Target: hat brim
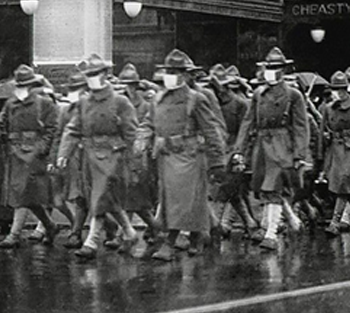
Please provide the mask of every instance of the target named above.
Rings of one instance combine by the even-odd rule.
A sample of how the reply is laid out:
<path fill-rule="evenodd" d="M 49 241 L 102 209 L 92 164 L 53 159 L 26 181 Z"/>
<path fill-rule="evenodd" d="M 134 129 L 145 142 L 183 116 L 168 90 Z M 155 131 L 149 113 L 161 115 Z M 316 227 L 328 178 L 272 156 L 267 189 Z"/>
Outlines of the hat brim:
<path fill-rule="evenodd" d="M 98 68 L 94 68 L 82 70 L 81 73 L 85 75 L 97 74 L 105 70 L 109 69 L 114 65 L 105 65 L 103 66 L 102 66 Z"/>
<path fill-rule="evenodd" d="M 186 69 L 188 72 L 203 70 L 203 67 L 201 66 L 192 66 Z"/>
<path fill-rule="evenodd" d="M 283 62 L 276 61 L 276 62 L 261 61 L 256 63 L 257 66 L 274 67 L 282 67 L 290 65 L 294 63 L 294 60 L 290 59 L 288 59 Z"/>
<path fill-rule="evenodd" d="M 239 85 L 236 80 L 236 79 L 232 77 L 233 78 L 229 78 L 222 80 L 217 79 L 217 81 L 221 86 L 230 84 L 235 85 L 236 83 L 239 87 Z"/>
<path fill-rule="evenodd" d="M 42 75 L 40 75 L 36 74 L 32 79 L 24 81 L 17 82 L 16 80 L 15 85 L 19 87 L 24 87 L 41 81 L 42 77 Z"/>
<path fill-rule="evenodd" d="M 139 83 L 140 81 L 141 80 L 126 79 L 120 79 L 117 81 L 121 84 L 126 84 Z"/>
<path fill-rule="evenodd" d="M 159 64 L 155 66 L 157 67 L 155 68 L 160 69 L 176 69 L 185 71 L 189 69 L 190 68 L 192 67 L 186 66 L 174 66 L 163 64 Z"/>
<path fill-rule="evenodd" d="M 76 88 L 80 87 L 87 86 L 87 83 L 85 82 L 79 82 L 81 83 L 68 84 L 67 86 L 69 89 Z"/>
<path fill-rule="evenodd" d="M 340 85 L 342 84 L 336 85 L 334 85 L 330 84 L 330 88 L 333 89 L 344 89 L 348 88 L 349 85 L 348 84 L 344 84 Z"/>
<path fill-rule="evenodd" d="M 261 85 L 265 84 L 265 81 L 261 80 L 258 79 L 258 78 L 254 78 L 250 80 L 249 79 L 249 84 L 254 85 Z"/>

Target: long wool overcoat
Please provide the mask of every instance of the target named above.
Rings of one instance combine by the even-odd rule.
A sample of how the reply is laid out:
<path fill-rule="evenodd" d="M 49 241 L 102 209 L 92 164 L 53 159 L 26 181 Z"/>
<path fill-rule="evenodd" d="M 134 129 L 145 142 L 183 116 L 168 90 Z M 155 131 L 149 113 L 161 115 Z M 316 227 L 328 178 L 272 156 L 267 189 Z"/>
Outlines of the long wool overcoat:
<path fill-rule="evenodd" d="M 128 158 L 135 136 L 138 124 L 135 110 L 133 106 L 127 98 L 116 93 L 109 83 L 104 89 L 91 92 L 81 97 L 72 118 L 65 128 L 58 152 L 58 157 L 69 158 L 80 141 L 82 143 L 83 155 L 83 179 L 86 198 L 90 205 L 91 214 L 94 216 L 103 214 L 109 211 L 113 211 L 125 209 L 127 189 L 129 180 L 127 166 Z"/>
<path fill-rule="evenodd" d="M 273 191 L 280 192 L 285 188 L 295 161 L 300 160 L 305 160 L 309 141 L 309 130 L 305 103 L 302 94 L 296 89 L 287 86 L 283 81 L 273 86 L 264 85 L 258 88 L 254 93 L 252 101 L 241 125 L 234 151 L 243 154 L 247 144 L 247 139 L 251 136 L 252 132 L 256 132 L 256 140 L 253 147 L 252 164 L 252 169 L 253 173 L 252 178 L 253 189 L 257 194 L 261 191 Z"/>
<path fill-rule="evenodd" d="M 9 98 L 5 104 L 1 113 L 1 127 L 7 138 L 6 149 L 6 168 L 4 180 L 4 185 L 3 202 L 7 205 L 16 208 L 37 205 L 50 205 L 49 185 L 50 187 L 49 178 L 46 169 L 50 150 L 56 127 L 56 112 L 55 105 L 49 97 L 38 94 L 34 92 L 26 99 L 23 102 L 14 97 Z"/>
<path fill-rule="evenodd" d="M 78 144 L 69 159 L 68 165 L 64 170 L 57 172 L 52 176 L 53 194 L 55 199 L 60 203 L 63 201 L 71 201 L 84 196 L 82 177 L 82 148 L 81 144 Z M 54 140 L 52 146 L 50 156 L 50 163 L 56 164 L 58 151 L 60 143 L 65 127 L 71 119 L 78 103 L 79 102 L 73 103 L 64 98 L 57 101 L 57 127 Z"/>
<path fill-rule="evenodd" d="M 207 98 L 202 94 L 190 89 L 186 84 L 177 89 L 165 91 L 158 96 L 154 109 L 146 118 L 145 122 L 138 128 L 137 141 L 146 140 L 155 135 L 155 144 L 153 152 L 157 159 L 159 182 L 160 219 L 166 228 L 187 231 L 207 231 L 209 227 L 209 215 L 207 197 L 207 164 L 203 150 L 206 151 L 209 168 L 225 165 L 225 158 L 224 143 L 215 117 L 210 108 Z M 199 139 L 203 135 L 206 148 L 203 149 L 203 142 Z"/>
<path fill-rule="evenodd" d="M 326 106 L 324 112 L 324 116 L 321 128 L 322 134 L 327 133 L 331 139 L 330 144 L 326 149 L 325 170 L 329 183 L 329 190 L 337 194 L 350 194 L 350 96 L 345 101 L 337 101 Z"/>

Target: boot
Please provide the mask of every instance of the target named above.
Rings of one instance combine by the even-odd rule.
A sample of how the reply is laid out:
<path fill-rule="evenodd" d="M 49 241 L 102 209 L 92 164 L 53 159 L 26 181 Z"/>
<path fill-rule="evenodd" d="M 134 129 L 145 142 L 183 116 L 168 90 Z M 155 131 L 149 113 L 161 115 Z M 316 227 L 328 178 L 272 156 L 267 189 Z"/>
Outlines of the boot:
<path fill-rule="evenodd" d="M 190 245 L 188 250 L 188 254 L 190 257 L 195 256 L 199 254 L 203 253 L 203 243 L 201 239 L 201 235 L 200 232 L 191 232 L 190 235 Z"/>
<path fill-rule="evenodd" d="M 67 241 L 68 242 L 63 243 L 63 246 L 68 249 L 77 249 L 81 248 L 83 244 L 81 236 L 81 233 L 75 232 L 77 233 L 73 233 L 73 232 L 68 236 Z"/>
<path fill-rule="evenodd" d="M 104 246 L 108 248 L 113 250 L 117 250 L 122 246 L 123 242 L 123 240 L 122 235 L 116 235 L 114 238 L 106 239 L 103 243 Z"/>
<path fill-rule="evenodd" d="M 86 251 L 81 253 L 80 257 L 81 256 L 88 250 L 92 250 L 97 251 L 99 243 L 101 232 L 103 228 L 104 218 L 103 216 L 93 216 L 91 219 L 90 223 L 90 227 L 88 235 L 84 243 L 82 248 L 79 251 L 81 250 Z"/>
<path fill-rule="evenodd" d="M 350 232 L 350 205 L 348 204 L 347 204 L 343 213 L 340 223 L 339 228 L 340 232 Z"/>
<path fill-rule="evenodd" d="M 283 212 L 286 217 L 287 221 L 291 228 L 295 233 L 299 233 L 302 229 L 303 225 L 301 221 L 297 215 L 295 214 L 287 200 L 284 199 L 283 202 Z"/>
<path fill-rule="evenodd" d="M 43 244 L 49 246 L 53 244 L 55 238 L 58 234 L 60 230 L 59 229 L 59 228 L 55 223 L 49 231 L 46 231 L 46 234 L 43 240 Z"/>
<path fill-rule="evenodd" d="M 152 243 L 148 242 L 144 251 L 141 253 L 140 258 L 145 260 L 151 258 L 153 254 L 155 254 L 161 247 L 164 241 L 164 237 L 158 234 L 154 239 Z"/>
<path fill-rule="evenodd" d="M 238 199 L 236 198 L 237 203 L 231 203 L 233 207 L 242 220 L 246 231 L 249 238 L 251 238 L 252 234 L 259 228 L 259 226 L 257 222 L 248 210 L 247 206 L 246 206 L 240 196 Z"/>
<path fill-rule="evenodd" d="M 28 238 L 29 240 L 33 241 L 42 242 L 46 234 L 46 230 L 43 224 L 39 221 L 35 229 L 30 235 Z"/>
<path fill-rule="evenodd" d="M 82 248 L 76 251 L 75 250 L 75 255 L 80 258 L 85 259 L 95 259 L 97 255 L 97 250 L 85 245 Z"/>
<path fill-rule="evenodd" d="M 267 219 L 268 225 L 266 234 L 264 240 L 261 242 L 260 247 L 265 249 L 272 250 L 276 250 L 278 247 L 277 234 L 277 230 L 279 222 L 281 218 L 282 210 L 282 205 L 276 204 L 268 204 L 266 208 L 267 210 Z"/>
<path fill-rule="evenodd" d="M 330 224 L 325 230 L 325 231 L 328 235 L 333 237 L 341 235 L 340 234 L 340 222 L 346 206 L 347 202 L 346 198 L 337 196 L 336 202 L 334 210 L 332 219 Z"/>
<path fill-rule="evenodd" d="M 175 258 L 174 249 L 172 245 L 170 244 L 168 240 L 166 240 L 161 246 L 159 250 L 155 253 L 152 256 L 153 259 L 155 259 L 167 262 L 171 262 Z"/>
<path fill-rule="evenodd" d="M 262 217 L 260 223 L 260 228 L 259 228 L 252 233 L 251 238 L 252 241 L 258 243 L 262 242 L 266 234 L 267 229 L 268 225 L 267 214 L 267 207 L 268 206 L 264 205 L 262 211 Z"/>
<path fill-rule="evenodd" d="M 119 249 L 118 248 L 118 253 L 123 254 L 130 254 L 133 247 L 138 243 L 138 238 L 136 234 L 133 238 L 129 238 L 123 239 L 122 243 Z"/>
<path fill-rule="evenodd" d="M 20 245 L 20 241 L 19 237 L 11 234 L 7 235 L 4 240 L 0 242 L 0 248 L 3 249 L 9 249 L 18 248 Z"/>

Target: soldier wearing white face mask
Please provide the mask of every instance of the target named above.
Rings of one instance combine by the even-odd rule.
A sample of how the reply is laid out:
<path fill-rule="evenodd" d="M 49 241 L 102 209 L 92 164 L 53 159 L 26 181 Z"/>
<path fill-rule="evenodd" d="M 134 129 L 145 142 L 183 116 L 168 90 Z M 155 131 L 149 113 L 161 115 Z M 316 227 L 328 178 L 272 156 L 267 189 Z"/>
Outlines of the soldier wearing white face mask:
<path fill-rule="evenodd" d="M 98 55 L 92 54 L 87 61 L 87 66 L 82 72 L 86 79 L 89 89 L 88 93 L 80 97 L 78 110 L 75 110 L 72 118 L 65 128 L 59 148 L 57 160 L 57 168 L 64 169 L 67 165 L 68 161 L 78 144 L 82 142 L 84 184 L 86 185 L 86 196 L 92 217 L 88 236 L 81 249 L 76 251 L 77 256 L 83 258 L 95 258 L 106 213 L 110 213 L 122 227 L 124 232 L 124 251 L 128 251 L 137 243 L 137 235 L 125 211 L 128 178 L 125 171 L 128 153 L 131 149 L 135 136 L 138 123 L 135 109 L 127 98 L 116 93 L 111 85 L 107 80 L 107 73 L 110 66 Z"/>
<path fill-rule="evenodd" d="M 46 228 L 47 244 L 51 244 L 58 230 L 44 208 L 50 204 L 49 193 L 49 178 L 46 172 L 46 166 L 56 126 L 56 111 L 55 106 L 51 99 L 40 95 L 33 89 L 40 84 L 41 76 L 35 75 L 33 69 L 26 65 L 21 65 L 15 72 L 16 89 L 14 91 L 14 96 L 8 99 L 1 113 L 0 126 L 6 138 L 7 160 L 6 164 L 7 170 L 5 181 L 4 201 L 6 205 L 16 209 L 10 233 L 0 244 L 0 248 L 12 248 L 18 246 L 20 242 L 20 234 L 26 219 L 26 208 L 30 208 Z"/>
<path fill-rule="evenodd" d="M 323 149 L 319 149 L 320 152 L 325 151 L 324 164 L 324 169 L 328 182 L 328 189 L 337 196 L 331 224 L 326 229 L 327 234 L 337 237 L 340 233 L 340 222 L 346 206 L 350 199 L 350 177 L 349 173 L 350 157 L 350 129 L 349 125 L 350 121 L 350 96 L 347 91 L 349 85 L 345 73 L 338 71 L 331 76 L 331 85 L 333 101 L 325 106 L 323 114 L 323 119 L 321 127 L 322 141 L 329 144 Z M 319 158 L 323 158 L 322 154 Z M 325 138 L 329 139 L 326 142 Z"/>
<path fill-rule="evenodd" d="M 277 230 L 283 211 L 287 216 L 289 222 L 294 229 L 300 229 L 302 223 L 291 210 L 287 197 L 291 195 L 291 174 L 305 163 L 309 141 L 309 133 L 306 106 L 302 94 L 297 90 L 287 86 L 283 79 L 284 68 L 293 61 L 287 60 L 279 48 L 275 47 L 268 54 L 264 62 L 257 63 L 265 67 L 264 76 L 266 83 L 255 90 L 251 104 L 242 122 L 234 149 L 236 153 L 233 157 L 237 162 L 244 163 L 243 153 L 250 133 L 256 132 L 256 142 L 253 148 L 252 167 L 252 182 L 254 193 L 258 195 L 264 206 L 263 218 L 261 222 L 261 229 L 253 235 L 253 239 L 259 241 L 262 248 L 273 250 L 277 249 Z"/>
<path fill-rule="evenodd" d="M 156 96 L 155 104 L 138 130 L 134 148 L 136 153 L 142 153 L 151 143 L 154 136 L 153 154 L 157 161 L 159 177 L 160 208 L 158 213 L 159 219 L 169 233 L 167 239 L 158 251 L 152 257 L 165 261 L 171 261 L 174 257 L 174 245 L 180 230 L 190 232 L 191 250 L 197 254 L 200 233 L 208 231 L 210 224 L 207 196 L 207 167 L 213 179 L 220 180 L 225 174 L 224 168 L 225 164 L 224 142 L 217 125 L 217 119 L 211 110 L 207 98 L 202 94 L 190 88 L 185 81 L 185 71 L 192 66 L 186 61 L 190 58 L 181 51 L 175 49 L 165 58 L 165 64 L 158 67 L 167 69 L 163 76 L 165 89 Z M 208 167 L 204 156 L 204 149 L 207 155 Z M 205 150 L 203 146 L 203 136 L 205 140 Z"/>

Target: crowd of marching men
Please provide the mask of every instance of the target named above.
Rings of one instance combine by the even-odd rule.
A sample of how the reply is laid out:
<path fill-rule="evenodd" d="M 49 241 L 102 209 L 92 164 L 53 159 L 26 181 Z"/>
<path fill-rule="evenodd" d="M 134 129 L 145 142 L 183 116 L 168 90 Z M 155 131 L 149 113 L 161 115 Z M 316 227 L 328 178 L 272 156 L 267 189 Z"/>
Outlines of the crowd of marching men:
<path fill-rule="evenodd" d="M 74 250 L 77 258 L 94 259 L 102 240 L 104 247 L 131 254 L 139 239 L 131 221 L 135 213 L 147 226 L 143 236 L 147 246 L 140 257 L 169 261 L 174 260 L 176 247 L 186 249 L 191 257 L 200 254 L 206 249 L 219 249 L 221 240 L 229 235 L 236 218 L 240 218 L 244 227 L 244 237 L 268 251 L 278 249 L 278 234 L 287 228 L 296 233 L 314 229 L 326 217 L 328 208 L 331 213 L 331 222 L 324 230 L 331 236 L 338 236 L 342 230 L 350 230 L 350 210 L 347 206 L 350 193 L 350 101 L 347 72 L 336 71 L 329 83 L 315 74 L 301 76 L 290 72 L 293 61 L 286 58 L 280 49 L 275 46 L 257 66 L 256 77 L 250 81 L 241 77 L 237 67 L 217 64 L 207 73 L 183 52 L 176 49 L 170 52 L 163 64 L 157 65 L 152 81 L 141 79 L 134 64 L 126 64 L 117 77 L 111 74 L 111 65 L 96 54 L 81 62 L 68 78 L 66 95 L 57 95 L 49 81 L 26 65 L 20 65 L 14 73 L 14 87 L 2 110 L 0 119 L 1 141 L 5 172 L 3 177 L 2 204 L 15 210 L 9 234 L 0 243 L 0 248 L 11 249 L 19 247 L 23 241 L 21 234 L 30 210 L 40 221 L 28 239 L 51 246 L 60 229 L 52 218 L 54 208 L 66 217 L 72 228 L 63 245 Z M 177 242 L 180 232 L 187 234 L 189 243 L 186 247 Z M 260 202 L 259 215 L 251 203 L 252 194 Z M 83 238 L 82 229 L 87 222 L 89 226 L 88 235 Z"/>

